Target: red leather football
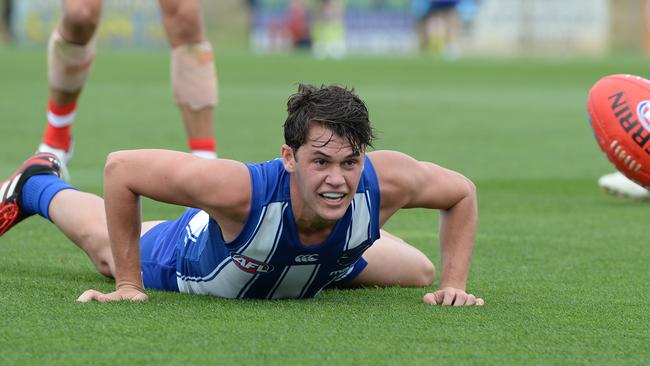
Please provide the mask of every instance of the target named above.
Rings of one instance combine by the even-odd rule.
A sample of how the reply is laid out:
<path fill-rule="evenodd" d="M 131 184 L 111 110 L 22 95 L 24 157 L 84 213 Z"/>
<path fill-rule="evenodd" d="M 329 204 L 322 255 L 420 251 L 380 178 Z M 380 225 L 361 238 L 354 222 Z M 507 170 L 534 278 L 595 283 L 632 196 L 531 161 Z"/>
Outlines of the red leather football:
<path fill-rule="evenodd" d="M 588 109 L 591 125 L 600 148 L 621 173 L 643 186 L 650 189 L 650 81 L 637 76 L 623 74 L 606 76 L 599 80 L 591 89 L 588 96 Z"/>

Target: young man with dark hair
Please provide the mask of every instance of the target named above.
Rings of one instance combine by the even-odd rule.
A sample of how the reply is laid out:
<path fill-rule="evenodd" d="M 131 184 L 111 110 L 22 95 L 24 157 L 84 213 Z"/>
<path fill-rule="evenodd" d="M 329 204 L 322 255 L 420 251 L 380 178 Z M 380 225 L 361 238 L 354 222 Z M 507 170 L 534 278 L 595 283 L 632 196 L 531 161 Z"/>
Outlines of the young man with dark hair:
<path fill-rule="evenodd" d="M 372 142 L 373 134 L 365 104 L 351 91 L 341 87 L 300 85 L 298 92 L 289 98 L 282 158 L 257 164 L 246 164 L 226 159 L 206 160 L 182 153 L 159 150 L 122 151 L 109 154 L 105 169 L 104 199 L 76 190 L 58 178 L 59 163 L 54 155 L 38 154 L 30 159 L 1 187 L 0 235 L 24 217 L 37 213 L 53 222 L 90 257 L 100 273 L 116 278 L 116 291 L 107 295 L 90 289 L 79 296 L 79 301 L 147 300 L 144 288 L 149 288 L 232 298 L 262 298 L 266 299 L 315 297 L 322 289 L 333 286 L 429 286 L 434 280 L 434 267 L 425 255 L 400 239 L 380 229 L 398 209 L 418 207 L 441 210 L 440 236 L 442 269 L 439 290 L 425 295 L 423 300 L 431 304 L 454 305 L 483 305 L 483 300 L 465 292 L 478 215 L 475 186 L 464 176 L 431 163 L 418 161 L 407 155 L 392 151 L 365 152 Z M 145 196 L 159 201 L 191 207 L 176 221 L 141 222 L 139 196 Z"/>

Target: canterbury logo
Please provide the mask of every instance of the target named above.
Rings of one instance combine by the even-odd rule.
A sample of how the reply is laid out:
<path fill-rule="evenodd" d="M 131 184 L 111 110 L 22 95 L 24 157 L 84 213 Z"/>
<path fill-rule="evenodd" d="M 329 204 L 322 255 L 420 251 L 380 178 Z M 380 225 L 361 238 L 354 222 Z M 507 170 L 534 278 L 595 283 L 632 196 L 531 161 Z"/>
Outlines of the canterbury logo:
<path fill-rule="evenodd" d="M 300 263 L 309 263 L 314 262 L 318 260 L 318 254 L 308 254 L 306 255 L 300 255 L 295 257 L 295 262 Z"/>

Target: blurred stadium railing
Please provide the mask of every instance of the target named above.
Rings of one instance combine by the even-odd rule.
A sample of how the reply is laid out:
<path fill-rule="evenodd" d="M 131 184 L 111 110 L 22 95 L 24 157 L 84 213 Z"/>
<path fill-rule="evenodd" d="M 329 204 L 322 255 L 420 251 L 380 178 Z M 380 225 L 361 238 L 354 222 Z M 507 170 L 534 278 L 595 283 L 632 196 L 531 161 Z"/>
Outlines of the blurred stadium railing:
<path fill-rule="evenodd" d="M 418 40 L 416 6 L 425 0 L 203 0 L 204 17 L 208 36 L 219 47 L 248 47 L 255 52 L 286 52 L 299 47 L 312 49 L 316 55 L 323 44 L 332 44 L 332 50 L 320 49 L 335 56 L 342 48 L 346 54 L 414 54 L 420 49 Z M 647 50 L 648 39 L 644 17 L 645 0 L 460 0 L 458 10 L 462 25 L 458 43 L 460 53 L 470 55 L 594 55 L 623 50 L 634 51 Z M 98 43 L 121 47 L 164 47 L 166 43 L 160 19 L 157 1 L 117 0 L 104 0 L 102 19 L 98 33 Z M 61 1 L 57 0 L 0 0 L 4 12 L 11 1 L 11 33 L 3 25 L 5 39 L 9 32 L 17 45 L 43 45 L 60 16 Z"/>
<path fill-rule="evenodd" d="M 460 0 L 457 7 L 462 25 L 458 43 L 461 53 L 479 55 L 596 55 L 623 49 L 639 51 L 647 41 L 644 18 L 644 0 Z M 376 53 L 389 54 L 418 52 L 416 4 L 423 1 L 413 0 L 346 0 L 343 19 L 346 49 L 350 53 Z M 269 0 L 256 0 L 253 9 L 253 18 L 250 40 L 251 48 L 259 52 L 286 50 L 291 43 L 289 31 L 282 32 L 282 24 L 289 22 L 287 5 L 297 1 Z M 298 1 L 306 4 L 312 14 L 312 22 L 318 21 L 318 5 L 324 1 Z"/>
<path fill-rule="evenodd" d="M 107 0 L 103 6 L 101 22 L 97 32 L 97 39 L 100 44 L 106 44 L 118 47 L 161 47 L 166 45 L 166 40 L 161 24 L 157 1 L 151 1 Z M 46 44 L 52 30 L 57 24 L 61 16 L 61 1 L 45 0 L 14 0 L 11 9 L 11 31 L 15 42 L 20 45 L 27 45 Z"/>

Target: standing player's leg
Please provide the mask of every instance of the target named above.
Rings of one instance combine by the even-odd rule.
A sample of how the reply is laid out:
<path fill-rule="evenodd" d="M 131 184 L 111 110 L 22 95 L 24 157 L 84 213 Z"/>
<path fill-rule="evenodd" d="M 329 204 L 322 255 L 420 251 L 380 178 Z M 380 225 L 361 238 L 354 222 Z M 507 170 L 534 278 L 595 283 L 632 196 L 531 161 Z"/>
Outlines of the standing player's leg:
<path fill-rule="evenodd" d="M 171 49 L 171 81 L 175 99 L 182 113 L 189 146 L 193 154 L 201 157 L 216 158 L 216 141 L 213 131 L 213 109 L 218 100 L 217 81 L 211 43 L 205 39 L 200 4 L 200 0 L 159 0 L 164 25 Z"/>
<path fill-rule="evenodd" d="M 62 170 L 64 177 L 68 178 L 67 169 L 67 163 L 72 155 L 72 149 L 71 126 L 75 117 L 77 100 L 89 74 L 95 53 L 95 47 L 93 36 L 98 24 L 101 13 L 101 0 L 63 0 L 63 16 L 60 23 L 51 35 L 48 45 L 48 76 L 50 88 L 47 111 L 47 124 L 41 144 L 38 149 L 39 152 L 49 152 L 58 156 L 62 163 Z"/>
<path fill-rule="evenodd" d="M 426 255 L 400 238 L 381 229 L 381 237 L 369 248 L 364 252 L 363 257 L 368 263 L 358 276 L 343 285 L 345 286 L 383 286 L 422 287 L 431 285 L 435 277 L 435 268 Z"/>

